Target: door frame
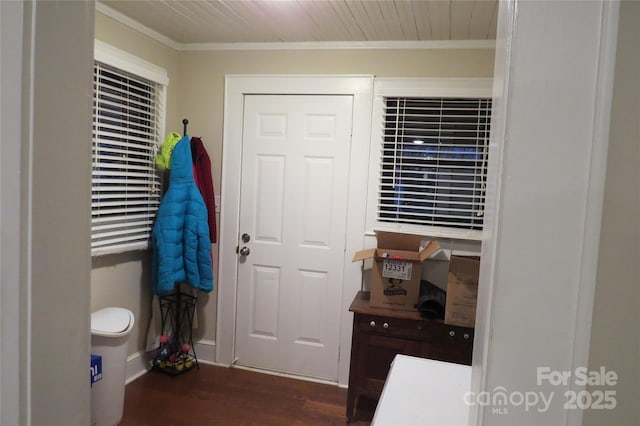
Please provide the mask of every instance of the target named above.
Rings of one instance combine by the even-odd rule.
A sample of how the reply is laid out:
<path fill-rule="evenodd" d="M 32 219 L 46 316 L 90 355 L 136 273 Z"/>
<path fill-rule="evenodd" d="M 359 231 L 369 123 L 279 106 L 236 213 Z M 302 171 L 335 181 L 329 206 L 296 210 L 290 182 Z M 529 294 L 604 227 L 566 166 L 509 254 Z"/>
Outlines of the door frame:
<path fill-rule="evenodd" d="M 216 335 L 216 363 L 230 365 L 234 362 L 237 288 L 237 261 L 236 248 L 239 236 L 240 195 L 243 130 L 244 96 L 249 94 L 306 95 L 353 95 L 352 141 L 350 151 L 349 168 L 346 245 L 345 245 L 339 343 L 340 350 L 338 370 L 338 384 L 346 387 L 348 380 L 352 327 L 352 315 L 348 309 L 357 291 L 361 289 L 362 278 L 360 265 L 351 262 L 352 254 L 362 248 L 364 243 L 366 210 L 373 84 L 373 75 L 227 75 L 225 79 L 221 200 L 219 262 L 217 285 L 218 301 Z"/>

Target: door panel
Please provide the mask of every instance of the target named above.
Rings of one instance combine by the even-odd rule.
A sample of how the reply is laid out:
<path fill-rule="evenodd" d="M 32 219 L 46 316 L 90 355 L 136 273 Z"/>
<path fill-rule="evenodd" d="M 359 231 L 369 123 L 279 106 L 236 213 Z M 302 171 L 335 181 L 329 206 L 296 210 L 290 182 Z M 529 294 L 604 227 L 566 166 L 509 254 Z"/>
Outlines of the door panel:
<path fill-rule="evenodd" d="M 254 240 L 262 242 L 271 242 L 280 243 L 282 240 L 282 231 L 283 227 L 282 220 L 284 209 L 284 192 L 285 160 L 284 156 L 277 156 L 259 155 L 255 157 L 256 181 L 256 199 L 253 219 L 255 224 L 254 231 Z"/>
<path fill-rule="evenodd" d="M 278 297 L 280 281 L 280 269 L 271 267 L 254 266 L 253 283 L 251 294 L 254 296 L 252 302 L 252 307 L 249 313 L 252 314 L 252 323 L 251 334 L 255 337 L 269 338 L 273 339 L 278 337 Z M 259 300 L 262 307 L 259 310 L 256 304 Z"/>
<path fill-rule="evenodd" d="M 236 335 L 236 357 L 239 365 L 332 380 L 337 380 L 340 309 L 345 244 L 348 170 L 351 135 L 352 96 L 278 95 L 247 95 L 244 109 L 240 231 L 251 236 L 250 241 L 239 245 L 251 251 L 245 256 L 239 254 Z"/>

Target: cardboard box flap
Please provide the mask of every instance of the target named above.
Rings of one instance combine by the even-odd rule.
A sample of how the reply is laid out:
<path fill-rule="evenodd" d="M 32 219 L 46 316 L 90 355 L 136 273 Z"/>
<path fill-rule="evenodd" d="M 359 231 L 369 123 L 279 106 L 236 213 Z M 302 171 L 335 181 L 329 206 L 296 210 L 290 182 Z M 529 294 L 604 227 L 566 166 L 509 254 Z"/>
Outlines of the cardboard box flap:
<path fill-rule="evenodd" d="M 353 262 L 359 261 L 374 257 L 376 252 L 376 251 L 375 247 L 374 249 L 368 249 L 359 251 L 354 254 L 352 261 Z"/>
<path fill-rule="evenodd" d="M 402 260 L 419 261 L 419 253 L 414 251 L 410 251 L 387 249 L 377 249 L 375 255 L 376 259 L 383 259 L 387 258 L 392 259 Z"/>
<path fill-rule="evenodd" d="M 440 244 L 436 241 L 428 241 L 426 247 L 419 252 L 412 250 L 406 250 L 382 248 L 374 249 L 376 248 L 362 250 L 355 253 L 352 259 L 352 262 L 360 261 L 371 258 L 394 258 L 415 261 L 423 261 L 425 260 L 440 250 Z"/>
<path fill-rule="evenodd" d="M 438 242 L 439 241 L 429 241 L 424 249 L 420 251 L 418 255 L 421 262 L 425 260 L 435 253 L 440 250 L 440 246 Z"/>
<path fill-rule="evenodd" d="M 421 241 L 427 238 L 417 235 L 402 234 L 380 231 L 376 231 L 377 244 L 378 248 L 385 249 L 391 249 L 416 252 L 419 250 Z"/>

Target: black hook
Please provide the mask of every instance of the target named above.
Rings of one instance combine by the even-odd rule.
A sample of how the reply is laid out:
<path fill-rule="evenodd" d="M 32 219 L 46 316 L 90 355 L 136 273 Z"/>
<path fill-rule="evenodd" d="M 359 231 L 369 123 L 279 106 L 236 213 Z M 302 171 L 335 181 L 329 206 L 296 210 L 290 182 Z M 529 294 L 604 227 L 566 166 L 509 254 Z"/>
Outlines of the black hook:
<path fill-rule="evenodd" d="M 187 126 L 189 122 L 189 120 L 185 118 L 185 119 L 182 120 L 183 126 L 183 135 L 187 135 Z"/>

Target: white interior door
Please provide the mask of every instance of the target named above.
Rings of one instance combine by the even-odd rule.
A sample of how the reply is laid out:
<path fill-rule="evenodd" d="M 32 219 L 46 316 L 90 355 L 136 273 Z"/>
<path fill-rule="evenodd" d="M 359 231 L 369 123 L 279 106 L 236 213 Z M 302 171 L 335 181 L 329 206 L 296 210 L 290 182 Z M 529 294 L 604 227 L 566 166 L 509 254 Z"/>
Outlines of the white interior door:
<path fill-rule="evenodd" d="M 348 187 L 353 96 L 297 95 L 246 95 L 244 106 L 240 213 L 240 251 L 239 257 L 235 355 L 239 365 L 331 380 L 337 380 Z M 250 238 L 246 243 L 241 237 L 244 233 Z"/>

